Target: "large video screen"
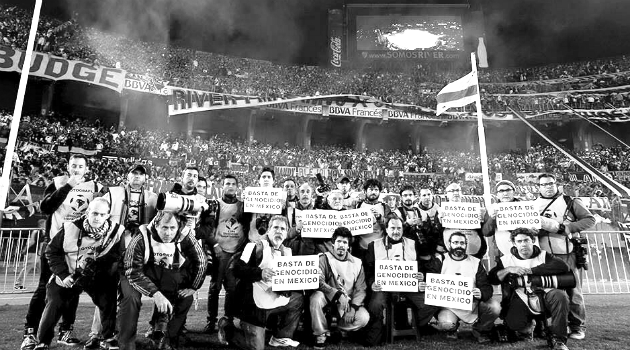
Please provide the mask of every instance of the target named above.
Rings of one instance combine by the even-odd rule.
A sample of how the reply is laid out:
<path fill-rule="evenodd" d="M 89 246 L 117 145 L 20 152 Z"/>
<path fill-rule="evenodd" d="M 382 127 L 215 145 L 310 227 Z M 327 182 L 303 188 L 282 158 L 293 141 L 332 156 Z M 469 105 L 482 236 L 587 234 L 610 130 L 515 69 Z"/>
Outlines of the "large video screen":
<path fill-rule="evenodd" d="M 357 15 L 356 20 L 356 34 L 357 50 L 364 51 L 382 50 L 391 51 L 425 50 L 440 51 L 460 51 L 464 50 L 462 21 L 460 16 L 438 15 L 425 16 L 419 15 L 408 16 L 404 15 Z"/>

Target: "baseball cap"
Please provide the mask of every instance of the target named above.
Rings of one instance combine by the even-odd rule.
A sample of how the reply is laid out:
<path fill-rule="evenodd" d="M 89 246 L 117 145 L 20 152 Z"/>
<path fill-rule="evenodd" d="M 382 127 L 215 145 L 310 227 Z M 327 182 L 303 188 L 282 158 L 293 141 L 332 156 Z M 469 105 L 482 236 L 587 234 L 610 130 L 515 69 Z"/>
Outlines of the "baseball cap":
<path fill-rule="evenodd" d="M 337 181 L 337 183 L 350 182 L 350 179 L 346 176 L 342 176 L 344 177 L 340 177 Z"/>
<path fill-rule="evenodd" d="M 513 189 L 511 190 L 516 190 L 515 186 L 511 181 L 507 180 L 502 180 L 498 182 L 495 187 L 495 190 L 497 190 L 500 185 L 506 185 L 511 187 Z"/>
<path fill-rule="evenodd" d="M 142 164 L 133 164 L 129 169 L 128 173 L 132 173 L 136 171 L 139 171 L 148 176 L 149 174 L 149 172 L 146 167 Z"/>

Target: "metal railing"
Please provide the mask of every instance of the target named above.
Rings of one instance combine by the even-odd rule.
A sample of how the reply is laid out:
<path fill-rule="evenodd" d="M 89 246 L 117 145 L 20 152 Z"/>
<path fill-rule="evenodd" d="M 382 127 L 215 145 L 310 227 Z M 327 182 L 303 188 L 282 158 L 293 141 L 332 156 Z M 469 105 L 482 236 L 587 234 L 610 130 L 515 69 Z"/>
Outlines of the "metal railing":
<path fill-rule="evenodd" d="M 584 271 L 582 277 L 583 293 L 588 294 L 613 294 L 630 293 L 630 231 L 585 231 L 581 234 L 588 239 L 588 270 Z M 34 234 L 39 228 L 2 228 L 0 232 L 0 266 L 1 278 L 0 293 L 31 292 L 36 288 L 39 278 L 39 263 L 41 251 L 41 244 L 38 240 L 40 235 Z M 27 253 L 32 244 L 36 244 L 32 249 L 33 253 Z"/>
<path fill-rule="evenodd" d="M 611 294 L 630 293 L 630 231 L 583 231 L 582 236 L 588 238 L 588 243 L 587 247 L 589 268 L 583 274 L 582 289 L 585 294 Z"/>
<path fill-rule="evenodd" d="M 38 228 L 2 228 L 0 231 L 0 270 L 2 282 L 0 286 L 0 293 L 31 292 L 37 287 L 39 276 L 39 262 L 41 251 L 41 245 L 39 241 L 40 235 L 36 234 L 40 229 Z M 29 249 L 34 243 L 33 252 L 29 253 Z"/>

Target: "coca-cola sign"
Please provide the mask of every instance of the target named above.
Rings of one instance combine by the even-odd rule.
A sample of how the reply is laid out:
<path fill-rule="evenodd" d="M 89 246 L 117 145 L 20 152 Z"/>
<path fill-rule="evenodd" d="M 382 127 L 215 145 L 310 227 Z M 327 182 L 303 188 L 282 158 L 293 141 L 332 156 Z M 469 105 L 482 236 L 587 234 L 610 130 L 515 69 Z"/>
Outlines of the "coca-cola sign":
<path fill-rule="evenodd" d="M 342 53 L 342 41 L 340 37 L 331 37 L 330 40 L 330 55 L 331 59 L 330 62 L 332 66 L 337 67 L 341 67 Z"/>

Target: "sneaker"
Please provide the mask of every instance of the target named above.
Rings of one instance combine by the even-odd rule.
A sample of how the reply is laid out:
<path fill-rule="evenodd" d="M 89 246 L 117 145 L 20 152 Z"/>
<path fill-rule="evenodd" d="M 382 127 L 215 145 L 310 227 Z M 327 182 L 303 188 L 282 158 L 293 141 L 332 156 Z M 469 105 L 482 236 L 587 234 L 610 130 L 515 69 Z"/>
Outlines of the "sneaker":
<path fill-rule="evenodd" d="M 483 344 L 491 342 L 491 338 L 485 333 L 480 332 L 473 329 L 472 332 L 473 335 L 476 339 L 478 344 Z"/>
<path fill-rule="evenodd" d="M 203 330 L 203 333 L 210 334 L 214 333 L 217 330 L 215 329 L 216 323 L 212 321 L 208 321 L 206 325 Z"/>
<path fill-rule="evenodd" d="M 41 343 L 37 344 L 34 348 L 34 350 L 49 350 L 49 346 L 48 344 Z"/>
<path fill-rule="evenodd" d="M 100 337 L 96 336 L 91 336 L 86 342 L 84 346 L 84 350 L 96 350 L 100 349 L 100 344 L 102 340 Z"/>
<path fill-rule="evenodd" d="M 446 334 L 446 338 L 450 340 L 456 340 L 458 339 L 458 335 L 457 331 L 447 331 Z"/>
<path fill-rule="evenodd" d="M 228 343 L 227 338 L 225 327 L 229 325 L 229 321 L 226 316 L 219 318 L 218 325 L 218 330 L 217 335 L 219 343 L 223 345 L 229 345 L 229 341 Z M 207 327 L 211 325 L 210 321 L 207 325 Z M 212 323 L 213 331 L 214 329 L 214 323 Z"/>
<path fill-rule="evenodd" d="M 555 350 L 569 350 L 565 343 L 557 339 L 554 339 L 553 341 L 553 345 L 552 349 Z"/>
<path fill-rule="evenodd" d="M 19 291 L 23 291 L 27 289 L 22 285 L 18 284 L 17 284 L 14 285 L 14 290 Z"/>
<path fill-rule="evenodd" d="M 574 330 L 569 334 L 569 338 L 577 340 L 581 340 L 585 339 L 585 332 L 581 330 Z"/>
<path fill-rule="evenodd" d="M 119 345 L 117 339 L 113 338 L 109 338 L 111 339 L 107 339 L 100 342 L 100 349 L 103 350 L 119 350 Z"/>
<path fill-rule="evenodd" d="M 326 345 L 326 338 L 327 340 L 326 334 L 324 334 L 316 336 L 316 340 L 315 344 L 314 349 L 319 350 L 324 350 Z"/>
<path fill-rule="evenodd" d="M 289 338 L 277 338 L 273 336 L 272 336 L 269 342 L 269 345 L 273 347 L 289 347 L 287 346 L 293 347 L 297 347 L 300 343 Z"/>
<path fill-rule="evenodd" d="M 30 333 L 24 335 L 23 341 L 21 345 L 21 350 L 33 350 L 38 344 L 38 342 L 34 334 Z"/>
<path fill-rule="evenodd" d="M 150 325 L 147 330 L 144 334 L 145 338 L 151 338 L 153 336 L 154 330 L 153 326 L 151 325 Z"/>
<path fill-rule="evenodd" d="M 63 330 L 59 333 L 57 342 L 58 344 L 62 344 L 68 346 L 76 346 L 80 345 L 80 341 L 74 334 L 73 329 L 72 327 L 67 330 Z"/>
<path fill-rule="evenodd" d="M 533 333 L 525 332 L 516 332 L 516 337 L 518 341 L 522 341 L 531 342 L 533 341 Z"/>

